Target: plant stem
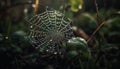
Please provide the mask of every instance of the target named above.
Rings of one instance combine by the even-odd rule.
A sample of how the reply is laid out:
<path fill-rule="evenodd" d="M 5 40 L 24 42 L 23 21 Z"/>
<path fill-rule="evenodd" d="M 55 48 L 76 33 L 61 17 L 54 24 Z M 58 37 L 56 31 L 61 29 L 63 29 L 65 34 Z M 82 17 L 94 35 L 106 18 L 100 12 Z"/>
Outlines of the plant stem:
<path fill-rule="evenodd" d="M 82 69 L 84 69 L 83 66 L 82 62 L 79 56 L 79 61 L 81 68 Z"/>
<path fill-rule="evenodd" d="M 105 23 L 104 20 L 101 19 L 99 15 L 98 6 L 97 2 L 95 1 L 97 0 L 94 0 L 94 2 L 96 9 L 96 14 L 98 25 L 94 32 L 92 34 L 87 41 L 88 43 L 97 32 L 104 24 Z"/>
<path fill-rule="evenodd" d="M 87 41 L 88 43 L 92 38 L 97 32 L 104 24 L 106 22 L 103 21 L 95 30 Z"/>

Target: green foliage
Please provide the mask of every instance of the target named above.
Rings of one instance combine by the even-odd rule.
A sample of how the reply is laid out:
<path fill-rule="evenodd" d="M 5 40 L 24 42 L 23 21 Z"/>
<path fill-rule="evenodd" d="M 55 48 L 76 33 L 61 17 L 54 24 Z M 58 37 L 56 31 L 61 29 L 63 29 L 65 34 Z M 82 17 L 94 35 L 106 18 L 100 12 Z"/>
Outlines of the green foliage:
<path fill-rule="evenodd" d="M 69 40 L 68 39 L 67 48 L 69 48 L 71 50 L 82 50 L 82 51 L 86 50 L 88 46 L 86 41 L 82 38 L 78 37 L 74 37 L 76 38 L 73 38 Z"/>
<path fill-rule="evenodd" d="M 119 10 L 114 8 L 114 5 L 118 7 L 119 3 L 118 2 L 113 0 L 112 3 L 113 1 L 112 8 L 110 5 L 109 7 L 106 5 L 110 3 L 104 3 L 106 7 L 101 9 L 101 4 L 98 4 L 100 18 L 98 19 L 97 20 L 96 13 L 93 9 L 94 7 L 93 1 L 81 0 L 66 0 L 68 1 L 58 0 L 50 1 L 50 0 L 47 2 L 43 0 L 43 3 L 40 3 L 40 7 L 38 13 L 40 13 L 44 11 L 44 5 L 48 5 L 46 4 L 49 3 L 49 6 L 56 9 L 62 8 L 61 10 L 65 12 L 66 16 L 72 20 L 75 27 L 76 25 L 79 30 L 79 28 L 83 31 L 89 36 L 90 36 L 99 24 L 98 23 L 99 19 L 102 19 L 104 22 L 104 24 L 96 34 L 92 38 L 90 43 L 87 43 L 79 34 L 79 36 L 75 34 L 76 37 L 72 38 L 70 38 L 68 42 L 63 44 L 63 46 L 62 47 L 66 50 L 61 55 L 57 54 L 51 54 L 44 52 L 40 52 L 35 49 L 31 44 L 30 39 L 27 35 L 26 33 L 27 29 L 25 19 L 24 21 L 25 16 L 33 14 L 34 6 L 31 2 L 23 3 L 27 1 L 17 0 L 14 2 L 3 0 L 1 1 L 0 2 L 0 69 L 38 69 L 36 68 L 43 69 L 93 69 L 117 69 L 119 68 L 120 60 L 119 62 L 120 52 L 120 12 Z M 24 10 L 25 12 L 26 7 L 28 12 L 26 13 L 22 11 Z M 84 6 L 82 5 L 86 6 L 81 9 L 80 8 L 79 6 Z M 81 10 L 85 9 L 89 11 L 87 11 Z M 13 11 L 14 12 L 16 13 L 14 15 Z M 53 2 L 55 1 L 55 5 Z M 90 6 L 92 3 L 92 7 Z M 87 3 L 84 2 L 87 1 Z M 79 33 L 79 31 L 76 32 Z M 110 1 L 112 0 L 107 0 Z"/>
<path fill-rule="evenodd" d="M 68 4 L 69 3 L 71 7 L 71 11 L 76 12 L 78 12 L 81 8 L 82 10 L 83 0 L 68 0 Z"/>

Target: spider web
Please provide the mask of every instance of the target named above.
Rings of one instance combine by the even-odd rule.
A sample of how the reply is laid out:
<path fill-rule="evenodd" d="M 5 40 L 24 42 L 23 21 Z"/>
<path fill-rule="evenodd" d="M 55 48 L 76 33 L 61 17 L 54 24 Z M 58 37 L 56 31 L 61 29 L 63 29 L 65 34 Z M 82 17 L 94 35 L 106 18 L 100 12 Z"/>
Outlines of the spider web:
<path fill-rule="evenodd" d="M 73 33 L 70 25 L 71 21 L 66 18 L 65 18 L 64 14 L 63 14 L 60 12 L 56 10 L 52 9 L 48 10 L 48 8 L 46 8 L 46 11 L 40 14 L 34 16 L 27 20 L 29 23 L 29 35 L 31 42 L 32 40 L 32 44 L 37 50 L 38 48 L 41 52 L 45 51 L 51 53 L 58 54 L 56 53 L 60 53 L 65 50 L 64 49 L 63 47 L 62 49 L 62 44 L 72 37 L 73 35 Z"/>

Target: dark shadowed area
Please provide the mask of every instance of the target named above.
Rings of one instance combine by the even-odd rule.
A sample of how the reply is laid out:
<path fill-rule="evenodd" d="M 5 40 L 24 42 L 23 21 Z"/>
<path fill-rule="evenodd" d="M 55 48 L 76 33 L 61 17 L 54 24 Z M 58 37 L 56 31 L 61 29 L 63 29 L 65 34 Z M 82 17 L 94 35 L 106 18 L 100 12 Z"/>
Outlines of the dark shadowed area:
<path fill-rule="evenodd" d="M 0 0 L 0 69 L 119 69 L 120 67 L 120 0 Z"/>

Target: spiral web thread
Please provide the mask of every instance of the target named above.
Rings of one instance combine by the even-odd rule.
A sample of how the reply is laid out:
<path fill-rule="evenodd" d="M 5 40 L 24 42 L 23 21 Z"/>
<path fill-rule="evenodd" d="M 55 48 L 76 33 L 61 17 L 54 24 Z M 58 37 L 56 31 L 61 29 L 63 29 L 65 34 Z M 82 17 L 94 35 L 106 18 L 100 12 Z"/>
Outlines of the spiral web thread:
<path fill-rule="evenodd" d="M 46 8 L 46 11 L 40 14 L 36 15 L 31 18 L 26 21 L 28 21 L 30 26 L 29 27 L 30 32 L 29 33 L 30 40 L 32 41 L 33 46 L 37 49 L 38 49 L 42 52 L 44 51 L 56 54 L 58 53 L 62 53 L 60 52 L 64 51 L 64 48 L 62 48 L 62 44 L 72 37 L 73 35 L 73 33 L 70 25 L 71 21 L 66 18 L 65 18 L 64 14 L 63 14 L 60 12 L 56 10 L 52 9 L 48 10 L 48 8 Z"/>

